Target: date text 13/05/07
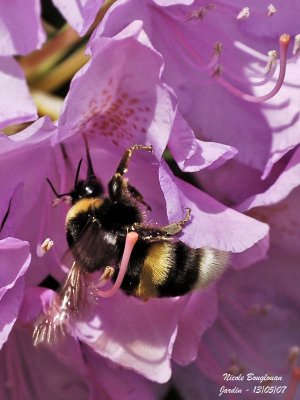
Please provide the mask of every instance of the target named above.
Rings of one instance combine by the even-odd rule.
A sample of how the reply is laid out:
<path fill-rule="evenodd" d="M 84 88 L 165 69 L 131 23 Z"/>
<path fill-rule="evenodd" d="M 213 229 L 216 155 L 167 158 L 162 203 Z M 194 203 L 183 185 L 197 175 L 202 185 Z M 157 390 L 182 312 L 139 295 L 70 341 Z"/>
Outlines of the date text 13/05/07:
<path fill-rule="evenodd" d="M 282 394 L 286 392 L 287 386 L 255 386 L 251 389 L 244 389 L 236 387 L 232 388 L 226 388 L 225 386 L 221 386 L 219 393 L 219 396 L 222 396 L 224 394 L 242 394 L 244 390 L 244 392 L 251 392 L 255 394 Z"/>

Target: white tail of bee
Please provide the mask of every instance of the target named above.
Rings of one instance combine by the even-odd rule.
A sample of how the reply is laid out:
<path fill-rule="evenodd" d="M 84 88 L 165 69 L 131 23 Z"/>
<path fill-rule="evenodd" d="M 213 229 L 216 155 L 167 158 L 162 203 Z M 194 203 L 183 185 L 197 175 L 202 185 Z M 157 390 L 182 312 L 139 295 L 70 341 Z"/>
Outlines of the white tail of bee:
<path fill-rule="evenodd" d="M 203 248 L 199 249 L 200 256 L 199 267 L 200 272 L 199 273 L 199 278 L 195 288 L 201 288 L 205 287 L 220 277 L 229 263 L 230 257 L 229 253 L 223 251 L 208 247 Z"/>

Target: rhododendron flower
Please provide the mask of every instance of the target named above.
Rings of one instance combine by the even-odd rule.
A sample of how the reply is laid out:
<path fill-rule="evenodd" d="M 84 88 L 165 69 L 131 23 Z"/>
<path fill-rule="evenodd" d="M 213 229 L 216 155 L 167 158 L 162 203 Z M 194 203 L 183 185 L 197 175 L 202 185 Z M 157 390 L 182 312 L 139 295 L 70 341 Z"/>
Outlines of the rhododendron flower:
<path fill-rule="evenodd" d="M 123 0 L 115 3 L 106 14 L 94 37 L 114 35 L 127 24 L 134 20 L 142 20 L 144 29 L 149 36 L 151 43 L 162 54 L 165 65 L 163 77 L 174 90 L 179 102 L 179 110 L 194 130 L 198 138 L 229 144 L 238 149 L 237 160 L 241 163 L 256 169 L 266 178 L 272 167 L 285 153 L 299 143 L 299 109 L 296 105 L 299 101 L 299 60 L 292 58 L 287 64 L 287 80 L 281 84 L 286 62 L 285 48 L 288 42 L 282 37 L 281 65 L 279 74 L 274 51 L 267 54 L 271 49 L 279 53 L 278 37 L 286 32 L 293 36 L 299 33 L 297 14 L 300 5 L 295 1 L 291 1 L 288 8 L 279 3 L 270 11 L 266 1 L 252 1 L 249 10 L 241 4 L 231 1 L 206 3 L 200 0 L 166 2 L 150 0 Z M 269 93 L 271 98 L 267 103 L 260 103 L 267 98 L 261 96 Z M 272 98 L 275 93 L 272 88 L 279 89 L 282 84 L 280 91 Z M 294 53 L 299 52 L 299 45 L 294 48 Z"/>
<path fill-rule="evenodd" d="M 25 2 L 21 0 L 15 0 L 13 3 L 2 0 L 0 2 L 0 56 L 25 55 L 36 49 L 40 48 L 45 40 L 45 34 L 43 30 L 40 18 L 41 18 L 41 13 L 40 0 L 29 0 Z"/>
<path fill-rule="evenodd" d="M 216 323 L 205 333 L 200 345 L 197 361 L 187 372 L 177 368 L 175 375 L 184 387 L 190 382 L 194 394 L 215 397 L 219 395 L 222 385 L 233 390 L 236 386 L 243 390 L 243 398 L 248 399 L 256 398 L 257 394 L 252 393 L 253 387 L 261 384 L 257 381 L 244 379 L 244 381 L 226 381 L 223 374 L 228 373 L 235 376 L 253 374 L 257 377 L 268 375 L 278 377 L 282 380 L 264 383 L 270 386 L 287 386 L 285 394 L 273 394 L 269 398 L 283 397 L 292 400 L 299 397 L 299 367 L 300 341 L 298 311 L 300 299 L 298 285 L 300 219 L 298 209 L 300 177 L 300 152 L 298 148 L 278 178 L 266 191 L 251 197 L 239 205 L 239 209 L 269 224 L 270 228 L 271 247 L 267 259 L 239 272 L 228 271 L 218 286 L 218 292 L 220 296 L 219 313 Z M 195 378 L 200 372 L 216 383 L 206 382 L 199 383 Z M 231 394 L 227 398 L 240 399 L 240 394 Z"/>
<path fill-rule="evenodd" d="M 36 108 L 30 96 L 26 83 L 23 72 L 12 56 L 17 55 L 24 55 L 40 47 L 46 38 L 40 20 L 40 0 L 30 0 L 26 2 L 19 0 L 12 2 L 1 0 L 0 3 L 0 84 L 1 88 L 0 99 L 0 128 L 13 124 L 35 120 L 37 117 Z"/>
<path fill-rule="evenodd" d="M 194 247 L 211 246 L 235 253 L 245 253 L 245 258 L 238 266 L 248 266 L 246 250 L 251 250 L 261 258 L 266 251 L 267 225 L 224 206 L 195 188 L 176 179 L 160 157 L 169 141 L 175 158 L 183 169 L 198 170 L 225 160 L 237 153 L 232 147 L 213 143 L 203 143 L 195 138 L 176 110 L 176 99 L 161 78 L 163 68 L 161 56 L 153 49 L 139 23 L 135 23 L 112 39 L 98 38 L 91 45 L 92 60 L 74 77 L 56 128 L 47 118 L 37 121 L 28 128 L 10 138 L 2 137 L 3 153 L 0 163 L 7 167 L 0 179 L 5 190 L 4 197 L 12 202 L 12 216 L 11 229 L 14 234 L 30 241 L 33 260 L 28 273 L 28 285 L 37 285 L 50 274 L 59 281 L 63 281 L 64 273 L 57 268 L 64 263 L 63 257 L 67 249 L 64 228 L 64 221 L 68 206 L 64 204 L 55 208 L 51 207 L 54 195 L 46 181 L 50 179 L 58 193 L 66 193 L 72 188 L 78 163 L 85 153 L 82 133 L 86 136 L 89 143 L 94 169 L 105 185 L 113 174 L 126 147 L 135 143 L 153 145 L 154 151 L 152 156 L 141 152 L 134 155 L 129 165 L 129 178 L 142 194 L 153 210 L 148 219 L 163 225 L 168 222 L 167 211 L 171 220 L 182 217 L 185 207 L 192 207 L 192 221 L 185 228 L 182 240 Z M 119 365 L 133 370 L 154 381 L 165 382 L 171 377 L 171 358 L 186 364 L 195 359 L 201 336 L 217 317 L 217 298 L 213 286 L 205 291 L 174 299 L 155 299 L 145 303 L 120 292 L 111 299 L 100 299 L 99 304 L 91 305 L 89 312 L 72 327 L 77 337 L 101 355 Z M 47 236 L 54 240 L 54 247 L 41 258 L 40 245 Z M 177 145 L 174 134 L 182 137 L 182 146 Z M 85 161 L 80 172 L 81 177 L 87 172 Z M 189 340 L 188 353 L 184 352 L 187 336 Z M 194 312 L 202 313 L 200 318 L 192 318 Z M 28 168 L 24 169 L 24 159 L 29 160 Z"/>
<path fill-rule="evenodd" d="M 36 108 L 31 98 L 24 78 L 24 74 L 15 60 L 11 57 L 4 57 L 0 56 L 0 84 L 1 88 L 0 99 L 0 129 L 9 125 L 33 120 L 37 119 Z"/>
<path fill-rule="evenodd" d="M 0 279 L 0 349 L 6 341 L 11 330 L 17 318 L 20 306 L 23 300 L 24 282 L 24 275 L 29 266 L 30 260 L 29 246 L 27 242 L 12 238 L 7 238 L 0 240 L 0 264 L 1 268 Z"/>
<path fill-rule="evenodd" d="M 63 342 L 51 347 L 44 346 L 34 347 L 32 341 L 32 332 L 31 325 L 37 317 L 42 308 L 42 303 L 53 295 L 52 291 L 39 288 L 27 287 L 24 300 L 20 310 L 17 323 L 0 353 L 1 368 L 0 373 L 0 395 L 2 399 L 11 398 L 21 398 L 25 400 L 32 400 L 32 398 L 54 399 L 87 400 L 107 399 L 129 399 L 142 397 L 148 400 L 155 399 L 156 388 L 142 377 L 122 368 L 115 366 L 110 362 L 102 358 L 87 348 L 82 346 L 70 336 L 65 338 Z"/>
<path fill-rule="evenodd" d="M 82 0 L 52 0 L 55 5 L 59 10 L 71 26 L 81 35 L 85 34 L 92 24 L 104 0 L 90 0 L 86 1 Z"/>

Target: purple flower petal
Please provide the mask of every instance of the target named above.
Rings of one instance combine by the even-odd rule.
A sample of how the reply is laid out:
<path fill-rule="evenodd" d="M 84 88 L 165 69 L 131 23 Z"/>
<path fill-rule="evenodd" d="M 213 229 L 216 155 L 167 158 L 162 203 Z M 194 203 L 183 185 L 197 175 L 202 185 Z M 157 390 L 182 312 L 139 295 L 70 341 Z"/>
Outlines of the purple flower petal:
<path fill-rule="evenodd" d="M 299 60 L 288 63 L 286 82 L 274 98 L 263 104 L 248 103 L 223 89 L 216 80 L 212 79 L 212 72 L 222 63 L 221 77 L 247 93 L 267 93 L 270 88 L 274 86 L 274 79 L 264 86 L 255 86 L 256 82 L 265 80 L 264 69 L 267 62 L 266 54 L 269 50 L 278 49 L 278 33 L 289 32 L 298 33 L 299 29 L 297 19 L 291 10 L 285 10 L 279 4 L 278 12 L 270 17 L 267 16 L 267 2 L 254 2 L 250 19 L 238 20 L 236 18 L 242 7 L 231 1 L 215 5 L 206 5 L 201 1 L 194 1 L 192 5 L 185 7 L 179 1 L 171 7 L 164 7 L 166 3 L 147 1 L 128 0 L 115 3 L 108 11 L 99 28 L 94 34 L 94 38 L 100 35 L 113 36 L 133 20 L 143 20 L 143 26 L 153 45 L 163 56 L 165 66 L 163 77 L 174 90 L 179 100 L 179 110 L 193 129 L 199 139 L 225 143 L 238 149 L 237 160 L 246 165 L 261 171 L 264 178 L 269 174 L 272 167 L 287 151 L 295 147 L 299 141 L 298 133 L 299 121 L 299 91 L 297 85 L 299 78 Z M 223 44 L 221 59 L 214 62 L 212 66 L 206 67 L 211 61 L 211 56 L 216 41 Z M 261 34 L 268 35 L 269 39 L 261 40 Z M 299 7 L 294 4 L 294 11 Z"/>
<path fill-rule="evenodd" d="M 152 143 L 157 157 L 161 155 L 167 143 L 170 133 L 175 112 L 175 107 L 172 103 L 173 99 L 171 95 L 161 82 L 160 78 L 162 65 L 161 57 L 146 44 L 139 43 L 133 35 L 141 34 L 141 24 L 137 23 L 116 39 L 106 39 L 100 38 L 92 42 L 92 59 L 73 79 L 58 125 L 58 135 L 59 141 L 75 133 L 86 133 L 88 137 L 97 139 L 98 145 L 102 142 L 106 149 L 110 147 L 112 152 L 116 152 L 119 146 L 125 147 L 137 143 Z M 103 63 L 104 58 L 110 62 Z M 147 79 L 143 79 L 146 74 Z"/>
<path fill-rule="evenodd" d="M 172 382 L 181 396 L 186 400 L 193 400 L 198 399 L 205 398 L 213 400 L 218 398 L 220 388 L 212 381 L 205 376 L 199 369 L 196 364 L 197 363 L 193 363 L 188 366 L 182 367 L 175 364 L 173 368 Z"/>
<path fill-rule="evenodd" d="M 224 385 L 223 373 L 228 372 L 236 374 L 243 373 L 253 373 L 259 376 L 267 373 L 284 377 L 279 385 L 288 385 L 293 364 L 293 351 L 299 344 L 300 339 L 298 325 L 299 292 L 297 279 L 298 259 L 290 257 L 285 251 L 273 249 L 268 260 L 241 272 L 228 273 L 220 286 L 222 299 L 218 321 L 206 334 L 200 347 L 197 363 L 203 373 L 216 381 L 220 385 Z M 249 382 L 239 382 L 240 387 L 245 389 Z M 248 398 L 245 391 L 245 400 Z"/>
<path fill-rule="evenodd" d="M 20 278 L 10 290 L 4 294 L 0 301 L 0 350 L 3 345 L 7 340 L 10 333 L 15 323 L 18 316 L 19 309 L 23 298 L 24 280 L 23 278 Z"/>
<path fill-rule="evenodd" d="M 0 376 L 0 397 L 4 399 L 7 398 L 18 398 L 24 400 L 40 399 L 51 400 L 55 399 L 62 400 L 90 400 L 90 387 L 85 367 L 80 350 L 79 344 L 70 338 L 66 338 L 62 347 L 54 348 L 50 348 L 46 346 L 33 347 L 31 333 L 29 329 L 25 326 L 16 326 L 7 341 L 0 354 L 0 361 L 1 365 Z"/>
<path fill-rule="evenodd" d="M 261 206 L 266 206 L 275 204 L 279 202 L 289 195 L 292 190 L 300 184 L 300 150 L 299 147 L 294 154 L 284 170 L 279 176 L 277 180 L 265 191 L 256 195 L 251 196 L 238 206 L 237 209 L 243 212 Z"/>
<path fill-rule="evenodd" d="M 54 4 L 59 10 L 64 17 L 73 28 L 82 36 L 87 32 L 89 28 L 92 24 L 104 0 L 52 0 Z"/>
<path fill-rule="evenodd" d="M 250 18 L 240 21 L 240 29 L 256 37 L 260 40 L 268 38 L 277 38 L 283 33 L 288 31 L 292 35 L 296 35 L 299 31 L 297 24 L 297 16 L 300 12 L 300 6 L 298 0 L 291 0 L 289 3 L 289 7 L 285 7 L 285 5 L 279 2 L 275 2 L 274 7 L 275 5 L 276 10 L 273 15 L 268 16 L 268 6 L 271 4 L 269 0 L 254 0 L 249 3 L 239 4 L 240 10 L 245 6 L 250 6 Z M 237 7 L 236 1 L 232 0 L 226 0 L 222 3 L 229 6 Z"/>
<path fill-rule="evenodd" d="M 123 368 L 102 357 L 101 357 L 86 346 L 83 349 L 84 355 L 90 375 L 91 382 L 93 383 L 93 390 L 94 400 L 98 399 L 100 394 L 105 393 L 108 398 L 114 400 L 131 400 L 135 399 L 152 400 L 157 399 L 156 392 L 156 385 L 155 385 L 141 376 L 129 370 Z"/>
<path fill-rule="evenodd" d="M 48 222 L 46 212 L 49 208 L 46 195 L 48 188 L 46 178 L 54 164 L 53 153 L 51 149 L 51 141 L 57 129 L 48 118 L 42 118 L 23 131 L 15 135 L 8 137 L 4 135 L 0 136 L 0 150 L 1 158 L 0 179 L 1 183 L 0 196 L 4 203 L 1 206 L 1 215 L 4 215 L 8 207 L 9 202 L 11 201 L 10 211 L 4 227 L 4 232 L 24 240 L 28 240 L 32 246 L 31 251 L 34 259 L 30 267 L 30 274 L 26 274 L 26 279 L 37 284 L 45 278 L 46 270 L 45 261 L 35 256 L 37 243 L 41 244 L 48 235 L 44 230 Z M 57 264 L 52 260 L 52 268 Z"/>
<path fill-rule="evenodd" d="M 13 238 L 7 238 L 0 241 L 0 280 L 1 284 L 0 291 L 0 349 L 6 341 L 11 330 L 16 320 L 23 297 L 24 280 L 23 276 L 28 268 L 31 259 L 29 251 L 29 244 Z"/>
<path fill-rule="evenodd" d="M 77 323 L 76 327 L 79 338 L 93 348 L 96 352 L 122 366 L 138 372 L 149 379 L 160 383 L 165 382 L 170 378 L 171 374 L 170 360 L 173 346 L 176 335 L 178 321 L 181 310 L 186 300 L 182 299 L 177 300 L 161 299 L 150 300 L 146 303 L 120 293 L 108 300 L 102 299 L 97 308 L 86 322 Z"/>
<path fill-rule="evenodd" d="M 188 5 L 192 4 L 194 0 L 152 0 L 154 3 L 160 6 L 164 6 L 180 5 L 180 4 L 184 5 Z"/>
<path fill-rule="evenodd" d="M 217 297 L 214 286 L 211 286 L 204 291 L 195 292 L 189 297 L 188 302 L 183 310 L 179 320 L 177 336 L 174 345 L 172 359 L 180 365 L 187 365 L 196 359 L 198 354 L 198 348 L 203 334 L 214 322 L 217 317 Z"/>
<path fill-rule="evenodd" d="M 14 0 L 14 2 L 8 2 L 4 0 L 0 0 L 0 56 L 18 55 L 24 55 L 36 49 L 40 48 L 45 39 L 45 35 L 41 23 L 41 17 L 40 0 L 28 0 L 25 2 L 22 0 Z"/>
<path fill-rule="evenodd" d="M 166 200 L 168 215 L 171 222 L 182 219 L 184 213 L 184 209 L 188 207 L 192 209 L 192 219 L 190 224 L 186 225 L 182 239 L 191 246 L 196 248 L 201 247 L 208 246 L 236 253 L 242 252 L 257 244 L 267 236 L 268 232 L 268 226 L 226 207 L 198 189 L 178 179 L 172 177 L 166 166 L 162 166 L 160 170 L 160 180 L 162 189 Z"/>
<path fill-rule="evenodd" d="M 10 57 L 0 57 L 0 85 L 1 89 L 0 100 L 0 129 L 8 125 L 23 122 L 34 120 L 37 118 L 37 111 L 32 99 L 30 96 L 28 88 L 26 84 L 23 72 L 15 60 Z"/>
<path fill-rule="evenodd" d="M 0 291 L 0 300 L 7 291 L 13 288 L 18 279 L 25 273 L 28 267 L 30 262 L 29 247 L 28 243 L 12 238 L 7 238 L 0 241 L 0 262 L 1 266 L 0 273 L 0 280 L 1 284 Z"/>
<path fill-rule="evenodd" d="M 186 172 L 194 172 L 208 167 L 215 168 L 221 165 L 231 158 L 235 156 L 238 151 L 233 147 L 217 143 L 201 141 L 195 138 L 194 134 L 182 117 L 177 112 L 175 119 L 168 146 L 177 163 L 182 170 Z"/>

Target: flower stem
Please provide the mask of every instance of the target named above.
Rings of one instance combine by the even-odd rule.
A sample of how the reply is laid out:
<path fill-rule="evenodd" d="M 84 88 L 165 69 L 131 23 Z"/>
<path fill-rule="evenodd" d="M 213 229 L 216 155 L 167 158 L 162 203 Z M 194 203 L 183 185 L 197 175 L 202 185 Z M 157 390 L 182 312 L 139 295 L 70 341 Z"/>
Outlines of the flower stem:
<path fill-rule="evenodd" d="M 37 107 L 39 116 L 42 116 L 49 115 L 52 120 L 54 121 L 58 119 L 63 102 L 63 99 L 58 96 L 51 95 L 51 94 L 36 90 L 33 90 L 31 94 Z"/>
<path fill-rule="evenodd" d="M 27 56 L 20 58 L 20 63 L 23 69 L 28 80 L 32 81 L 39 78 L 42 74 L 43 75 L 62 59 L 68 50 L 80 41 L 81 39 L 75 30 L 69 26 L 65 25 L 60 31 L 43 46 L 41 50 L 35 51 Z"/>
<path fill-rule="evenodd" d="M 62 62 L 55 67 L 46 75 L 31 85 L 31 89 L 47 92 L 52 92 L 71 79 L 76 72 L 89 60 L 89 57 L 84 54 L 84 49 L 81 47 L 75 52 Z"/>

